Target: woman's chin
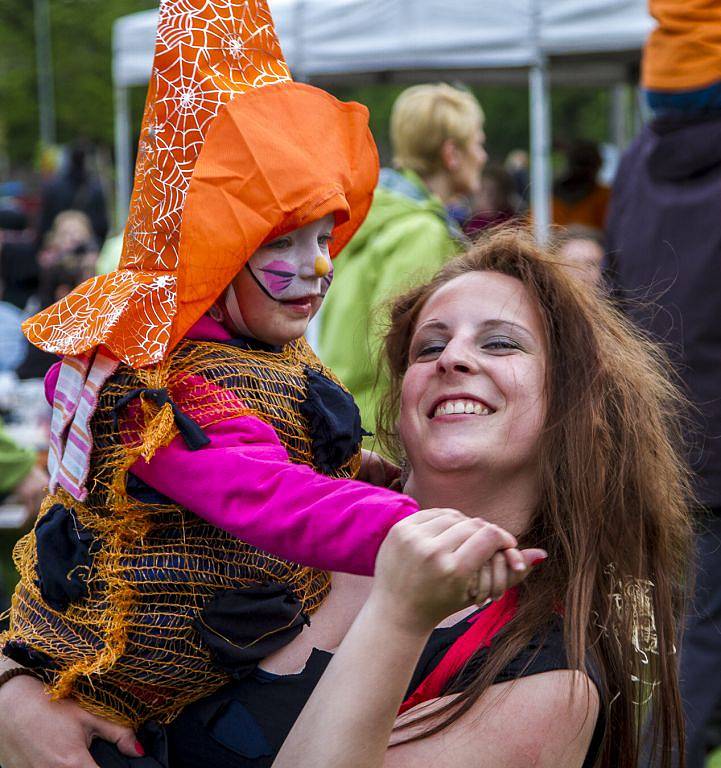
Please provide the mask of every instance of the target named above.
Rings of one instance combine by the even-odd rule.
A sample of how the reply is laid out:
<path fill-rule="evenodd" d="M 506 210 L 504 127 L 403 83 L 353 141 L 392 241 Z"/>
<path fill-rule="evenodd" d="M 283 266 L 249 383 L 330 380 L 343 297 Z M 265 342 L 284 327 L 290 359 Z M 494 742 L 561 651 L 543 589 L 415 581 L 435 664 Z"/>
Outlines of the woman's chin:
<path fill-rule="evenodd" d="M 448 473 L 458 473 L 481 468 L 488 465 L 489 459 L 486 451 L 481 450 L 477 441 L 430 441 L 424 445 L 423 454 L 423 463 L 437 472 Z"/>

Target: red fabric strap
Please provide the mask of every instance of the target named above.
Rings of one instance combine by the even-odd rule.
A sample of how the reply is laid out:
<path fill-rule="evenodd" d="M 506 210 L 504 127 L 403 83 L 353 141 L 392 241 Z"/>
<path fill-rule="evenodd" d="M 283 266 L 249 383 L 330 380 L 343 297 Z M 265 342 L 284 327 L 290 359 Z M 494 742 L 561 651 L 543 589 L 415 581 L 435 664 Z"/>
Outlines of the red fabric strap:
<path fill-rule="evenodd" d="M 441 695 L 445 686 L 462 668 L 469 659 L 479 650 L 489 646 L 497 633 L 512 619 L 516 612 L 518 600 L 517 587 L 507 591 L 499 600 L 494 602 L 470 619 L 471 625 L 450 647 L 434 670 L 423 680 L 412 694 L 404 701 L 399 710 L 399 714 L 402 714 L 420 703 L 437 698 Z"/>

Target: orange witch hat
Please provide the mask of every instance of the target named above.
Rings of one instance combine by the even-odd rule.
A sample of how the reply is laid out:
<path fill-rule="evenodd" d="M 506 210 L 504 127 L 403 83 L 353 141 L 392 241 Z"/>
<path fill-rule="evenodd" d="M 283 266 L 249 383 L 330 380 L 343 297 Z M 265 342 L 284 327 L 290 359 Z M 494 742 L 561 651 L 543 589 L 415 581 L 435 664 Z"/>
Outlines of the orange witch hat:
<path fill-rule="evenodd" d="M 359 104 L 340 102 L 322 90 L 291 81 L 265 0 L 162 0 L 160 10 L 154 63 L 141 132 L 134 187 L 119 270 L 86 281 L 63 299 L 26 321 L 23 327 L 28 340 L 45 351 L 74 356 L 102 344 L 118 358 L 137 368 L 161 361 L 224 290 L 255 250 L 264 242 L 333 212 L 336 222 L 330 255 L 335 256 L 353 235 L 368 213 L 378 173 L 377 151 L 369 131 L 367 110 Z"/>

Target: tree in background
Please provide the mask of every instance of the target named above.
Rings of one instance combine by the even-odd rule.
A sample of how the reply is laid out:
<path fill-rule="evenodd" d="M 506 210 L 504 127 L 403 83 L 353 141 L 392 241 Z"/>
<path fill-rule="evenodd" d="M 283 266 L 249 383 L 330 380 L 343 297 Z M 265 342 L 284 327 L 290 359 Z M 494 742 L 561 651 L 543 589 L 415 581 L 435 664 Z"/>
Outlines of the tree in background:
<path fill-rule="evenodd" d="M 62 144 L 81 137 L 107 147 L 112 144 L 113 128 L 113 97 L 111 67 L 112 50 L 111 41 L 112 23 L 118 16 L 157 7 L 157 0 L 48 0 L 51 25 L 57 129 L 57 139 Z M 0 169 L 26 167 L 32 163 L 37 151 L 39 138 L 33 5 L 29 0 L 1 0 L 0 5 L 0 156 L 4 156 L 4 162 L 0 161 Z"/>

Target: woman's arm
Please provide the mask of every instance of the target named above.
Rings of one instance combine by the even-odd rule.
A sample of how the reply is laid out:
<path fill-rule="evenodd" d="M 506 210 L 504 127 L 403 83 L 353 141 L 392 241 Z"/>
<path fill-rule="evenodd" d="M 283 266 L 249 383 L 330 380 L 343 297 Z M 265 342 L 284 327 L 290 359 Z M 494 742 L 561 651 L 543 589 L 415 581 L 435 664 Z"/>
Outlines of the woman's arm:
<path fill-rule="evenodd" d="M 137 757 L 143 753 L 132 730 L 95 716 L 82 709 L 71 699 L 51 700 L 40 681 L 28 676 L 17 676 L 0 686 L 0 764 L 5 768 L 98 768 L 88 750 L 94 737 L 101 738 L 115 744 L 121 753 L 129 757 Z M 20 665 L 0 655 L 0 672 Z"/>
<path fill-rule="evenodd" d="M 514 539 L 502 529 L 477 519 L 460 519 L 455 512 L 444 510 L 426 510 L 395 525 L 379 552 L 375 584 L 368 601 L 362 609 L 284 744 L 274 764 L 274 768 L 378 768 L 384 765 L 387 748 L 397 713 L 417 660 L 432 629 L 446 616 L 468 605 L 468 582 L 499 550 L 516 545 Z M 542 554 L 539 550 L 528 550 L 524 555 L 526 564 L 521 571 L 505 572 L 498 578 L 504 588 L 519 582 L 528 571 L 528 565 Z M 476 599 L 481 600 L 500 591 L 499 583 L 487 583 Z"/>

